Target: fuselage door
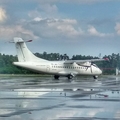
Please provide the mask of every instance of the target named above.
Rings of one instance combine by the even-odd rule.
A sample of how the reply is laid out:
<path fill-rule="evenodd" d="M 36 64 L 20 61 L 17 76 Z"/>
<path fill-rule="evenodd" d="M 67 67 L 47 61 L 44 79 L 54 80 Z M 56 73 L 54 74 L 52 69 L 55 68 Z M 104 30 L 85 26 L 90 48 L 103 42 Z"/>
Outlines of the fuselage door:
<path fill-rule="evenodd" d="M 48 65 L 47 64 L 46 69 L 47 72 L 50 71 L 50 66 Z"/>

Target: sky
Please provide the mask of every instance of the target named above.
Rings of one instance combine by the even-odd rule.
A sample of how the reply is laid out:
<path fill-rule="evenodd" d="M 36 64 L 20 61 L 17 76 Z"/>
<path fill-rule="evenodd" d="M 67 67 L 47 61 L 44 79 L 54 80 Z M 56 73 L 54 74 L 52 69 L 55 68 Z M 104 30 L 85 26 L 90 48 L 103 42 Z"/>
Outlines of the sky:
<path fill-rule="evenodd" d="M 45 51 L 48 53 L 55 53 L 66 54 L 70 56 L 75 55 L 85 55 L 98 56 L 101 52 L 101 56 L 114 54 L 120 53 L 120 0 L 18 0 L 0 0 L 0 53 L 7 54 L 11 54 L 15 55 L 16 53 L 14 44 L 10 44 L 9 41 L 13 40 L 14 37 L 20 37 L 25 40 L 33 39 L 32 43 L 27 44 L 28 48 L 34 53 L 37 52 L 42 53 Z"/>

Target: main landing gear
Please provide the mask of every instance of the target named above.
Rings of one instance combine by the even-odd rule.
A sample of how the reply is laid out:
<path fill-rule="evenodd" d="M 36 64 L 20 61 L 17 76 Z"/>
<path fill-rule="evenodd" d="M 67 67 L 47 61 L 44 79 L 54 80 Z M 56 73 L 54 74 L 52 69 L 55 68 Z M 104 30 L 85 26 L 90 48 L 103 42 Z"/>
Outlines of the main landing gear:
<path fill-rule="evenodd" d="M 93 76 L 94 79 L 97 79 L 99 77 L 97 76 Z"/>
<path fill-rule="evenodd" d="M 58 80 L 59 79 L 59 75 L 54 75 L 54 79 Z"/>
<path fill-rule="evenodd" d="M 59 75 L 54 75 L 54 79 L 57 80 L 59 80 L 60 75 L 59 77 Z M 73 78 L 73 76 L 72 75 L 68 75 L 66 76 L 69 80 Z"/>
<path fill-rule="evenodd" d="M 73 78 L 73 76 L 71 75 L 69 75 L 67 76 L 69 80 Z"/>

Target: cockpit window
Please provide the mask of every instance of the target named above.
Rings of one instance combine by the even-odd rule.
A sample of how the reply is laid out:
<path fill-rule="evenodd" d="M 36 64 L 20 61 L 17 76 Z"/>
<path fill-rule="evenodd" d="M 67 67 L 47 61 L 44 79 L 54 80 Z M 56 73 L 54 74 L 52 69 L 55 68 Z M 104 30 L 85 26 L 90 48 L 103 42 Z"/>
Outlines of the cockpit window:
<path fill-rule="evenodd" d="M 99 67 L 95 64 L 92 65 L 98 68 Z"/>

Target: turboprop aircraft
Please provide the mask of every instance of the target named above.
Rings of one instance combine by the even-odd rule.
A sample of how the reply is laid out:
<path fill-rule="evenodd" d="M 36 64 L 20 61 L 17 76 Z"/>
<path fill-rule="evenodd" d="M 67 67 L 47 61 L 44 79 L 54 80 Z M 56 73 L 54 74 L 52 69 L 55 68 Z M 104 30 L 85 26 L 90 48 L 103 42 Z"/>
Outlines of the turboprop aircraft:
<path fill-rule="evenodd" d="M 14 65 L 28 69 L 32 71 L 36 71 L 38 73 L 44 73 L 54 75 L 55 80 L 56 79 L 59 79 L 60 76 L 64 76 L 69 78 L 67 79 L 72 79 L 74 76 L 79 75 L 89 75 L 94 77 L 94 79 L 97 79 L 98 75 L 102 74 L 102 71 L 98 68 L 96 64 L 93 64 L 94 61 L 102 61 L 106 59 L 100 59 L 82 60 L 74 60 L 56 61 L 50 61 L 40 58 L 36 57 L 27 47 L 25 42 L 29 42 L 32 40 L 26 41 L 25 41 L 21 38 L 14 38 L 14 42 L 16 46 L 18 59 L 18 62 L 13 62 Z"/>

